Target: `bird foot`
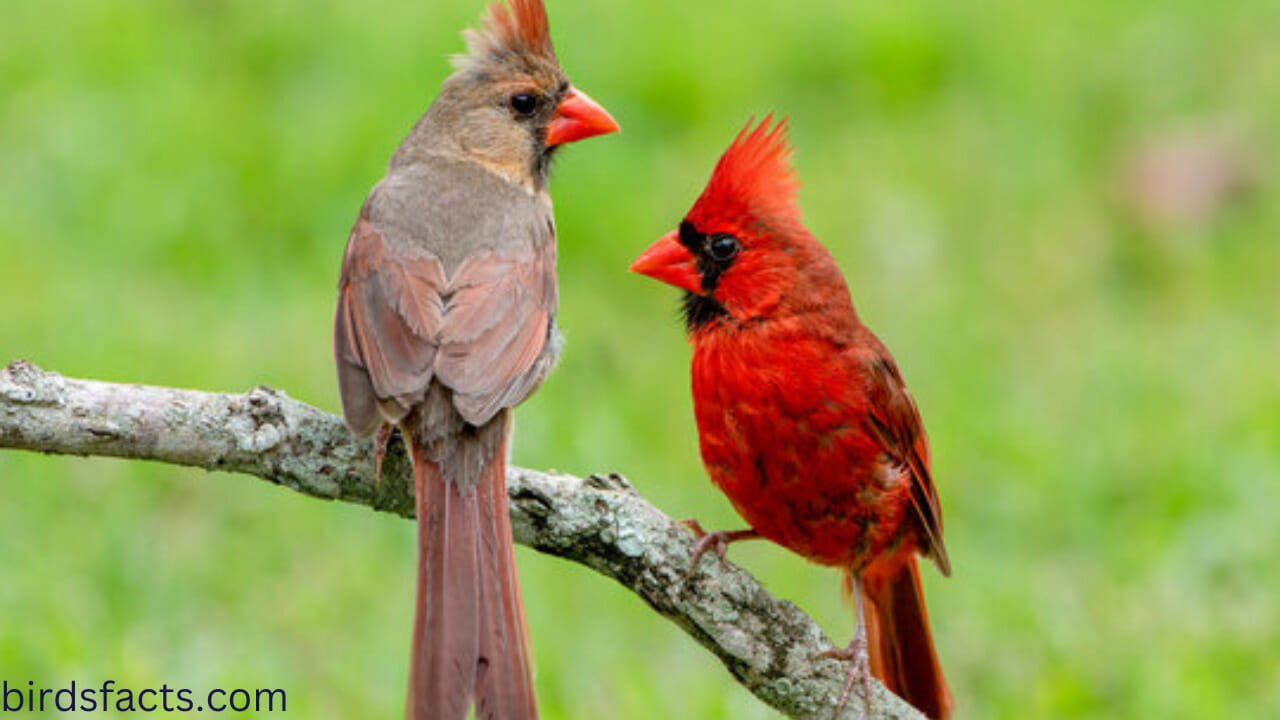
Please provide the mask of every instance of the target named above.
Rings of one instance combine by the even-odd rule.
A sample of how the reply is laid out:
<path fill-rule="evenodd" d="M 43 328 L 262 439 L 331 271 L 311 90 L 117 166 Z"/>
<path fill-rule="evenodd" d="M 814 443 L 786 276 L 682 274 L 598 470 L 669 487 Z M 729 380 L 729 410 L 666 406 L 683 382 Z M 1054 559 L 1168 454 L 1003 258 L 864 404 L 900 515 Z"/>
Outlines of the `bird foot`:
<path fill-rule="evenodd" d="M 382 423 L 373 436 L 373 440 L 375 471 L 375 490 L 380 489 L 383 464 L 387 451 L 389 443 L 395 428 L 391 423 Z"/>
<path fill-rule="evenodd" d="M 626 492 L 633 494 L 637 493 L 635 487 L 623 476 L 616 472 L 610 472 L 606 473 L 593 473 L 584 479 L 584 484 L 590 487 L 601 490 Z"/>
<path fill-rule="evenodd" d="M 868 648 L 865 634 L 859 632 L 847 647 L 823 651 L 813 656 L 813 660 L 830 659 L 850 663 L 849 671 L 832 715 L 832 720 L 836 720 L 845 709 L 855 684 L 860 682 L 862 686 L 864 717 L 871 717 L 873 713 L 871 679 L 872 675 L 870 670 Z"/>
<path fill-rule="evenodd" d="M 721 561 L 725 561 L 729 544 L 743 540 L 759 538 L 759 534 L 754 530 L 750 529 L 731 531 L 719 531 L 709 533 L 705 531 L 697 520 L 691 519 L 679 522 L 693 533 L 696 541 L 687 576 L 691 576 L 695 571 L 702 556 L 713 548 Z"/>

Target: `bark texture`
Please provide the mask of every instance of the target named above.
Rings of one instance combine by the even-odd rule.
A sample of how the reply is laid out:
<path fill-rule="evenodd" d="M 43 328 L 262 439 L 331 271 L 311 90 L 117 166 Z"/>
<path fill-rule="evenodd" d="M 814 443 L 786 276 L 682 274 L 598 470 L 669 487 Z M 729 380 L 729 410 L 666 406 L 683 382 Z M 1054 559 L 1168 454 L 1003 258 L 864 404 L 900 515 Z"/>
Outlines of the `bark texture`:
<path fill-rule="evenodd" d="M 70 455 L 129 458 L 248 474 L 317 498 L 357 503 L 406 517 L 413 516 L 411 471 L 397 436 L 388 449 L 381 483 L 375 482 L 371 441 L 354 438 L 337 418 L 264 386 L 236 395 L 65 378 L 20 360 L 0 371 L 0 448 Z M 716 655 L 739 682 L 764 702 L 791 718 L 831 720 L 847 665 L 831 660 L 812 661 L 812 656 L 833 646 L 812 619 L 792 604 L 771 596 L 750 574 L 709 554 L 691 575 L 687 573 L 694 540 L 688 531 L 642 498 L 625 478 L 613 473 L 583 478 L 511 467 L 507 482 L 515 541 L 540 551 L 578 562 L 622 584 Z M 874 682 L 870 719 L 921 719 L 922 715 Z M 864 717 L 859 685 L 840 718 Z"/>

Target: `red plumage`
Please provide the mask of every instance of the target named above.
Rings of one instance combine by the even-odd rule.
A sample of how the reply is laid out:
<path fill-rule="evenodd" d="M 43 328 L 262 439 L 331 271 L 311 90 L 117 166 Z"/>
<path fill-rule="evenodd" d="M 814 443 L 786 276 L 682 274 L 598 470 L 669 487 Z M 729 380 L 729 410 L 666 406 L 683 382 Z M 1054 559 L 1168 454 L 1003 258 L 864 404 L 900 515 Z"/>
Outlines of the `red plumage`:
<path fill-rule="evenodd" d="M 941 508 L 929 471 L 929 451 L 918 411 L 887 348 L 859 320 L 840 272 L 829 252 L 801 224 L 783 124 L 766 120 L 743 130 L 719 162 L 708 185 L 677 231 L 663 237 L 633 264 L 632 269 L 686 290 L 685 306 L 693 351 L 692 386 L 701 452 L 708 473 L 755 532 L 817 563 L 842 568 L 861 597 L 859 629 L 869 632 L 870 670 L 886 684 L 931 717 L 948 717 L 952 701 L 934 651 L 914 556 L 923 553 L 947 575 L 950 567 L 942 540 Z M 712 543 L 735 539 L 712 535 Z"/>
<path fill-rule="evenodd" d="M 555 59 L 546 11 L 542 0 L 506 0 L 506 2 L 495 2 L 488 7 L 483 18 L 483 27 L 478 31 L 468 31 L 466 36 L 471 46 L 472 55 L 481 57 L 505 54 L 523 54 L 539 56 L 548 59 Z"/>
<path fill-rule="evenodd" d="M 801 213 L 794 197 L 799 186 L 789 162 L 791 151 L 786 141 L 787 120 L 783 119 L 771 128 L 773 115 L 769 114 L 754 130 L 749 122 L 720 159 L 707 185 L 686 217 L 695 224 L 737 217 L 750 218 L 760 222 L 799 222 Z"/>

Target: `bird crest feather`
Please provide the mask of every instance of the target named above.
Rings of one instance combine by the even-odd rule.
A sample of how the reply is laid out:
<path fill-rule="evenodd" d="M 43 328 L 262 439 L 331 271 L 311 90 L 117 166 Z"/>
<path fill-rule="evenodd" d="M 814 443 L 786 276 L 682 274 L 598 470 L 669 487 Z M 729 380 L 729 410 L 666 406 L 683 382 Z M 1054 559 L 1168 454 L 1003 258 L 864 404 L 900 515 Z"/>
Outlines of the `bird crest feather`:
<path fill-rule="evenodd" d="M 482 16 L 480 28 L 466 30 L 463 35 L 469 52 L 454 58 L 454 64 L 461 70 L 489 60 L 501 59 L 514 55 L 534 55 L 553 60 L 555 56 L 550 34 L 546 11 L 542 0 L 500 0 L 490 5 Z"/>
<path fill-rule="evenodd" d="M 772 112 L 757 125 L 752 118 L 721 157 L 706 187 L 687 217 L 697 226 L 699 220 L 739 216 L 769 226 L 799 222 L 800 212 L 796 197 L 799 184 L 790 161 L 791 149 L 787 141 L 788 120 L 784 118 L 774 124 Z"/>

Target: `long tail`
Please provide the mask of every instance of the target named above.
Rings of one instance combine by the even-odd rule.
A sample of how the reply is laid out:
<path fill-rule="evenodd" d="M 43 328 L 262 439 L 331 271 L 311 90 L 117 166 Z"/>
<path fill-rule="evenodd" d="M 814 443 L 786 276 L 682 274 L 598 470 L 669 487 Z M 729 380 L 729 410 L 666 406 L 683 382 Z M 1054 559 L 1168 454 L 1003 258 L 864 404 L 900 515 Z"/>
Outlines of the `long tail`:
<path fill-rule="evenodd" d="M 877 573 L 874 565 L 862 573 L 861 584 L 872 674 L 879 679 L 891 690 L 933 720 L 945 720 L 951 716 L 953 701 L 934 648 L 916 559 L 913 555 L 908 561 L 886 574 Z"/>
<path fill-rule="evenodd" d="M 463 487 L 449 481 L 416 443 L 411 447 L 417 505 L 419 553 L 416 618 L 414 632 L 407 716 L 408 720 L 464 720 L 474 700 L 477 720 L 535 720 L 537 713 L 529 657 L 526 622 L 518 584 L 505 487 L 506 438 L 487 461 L 475 486 Z"/>

